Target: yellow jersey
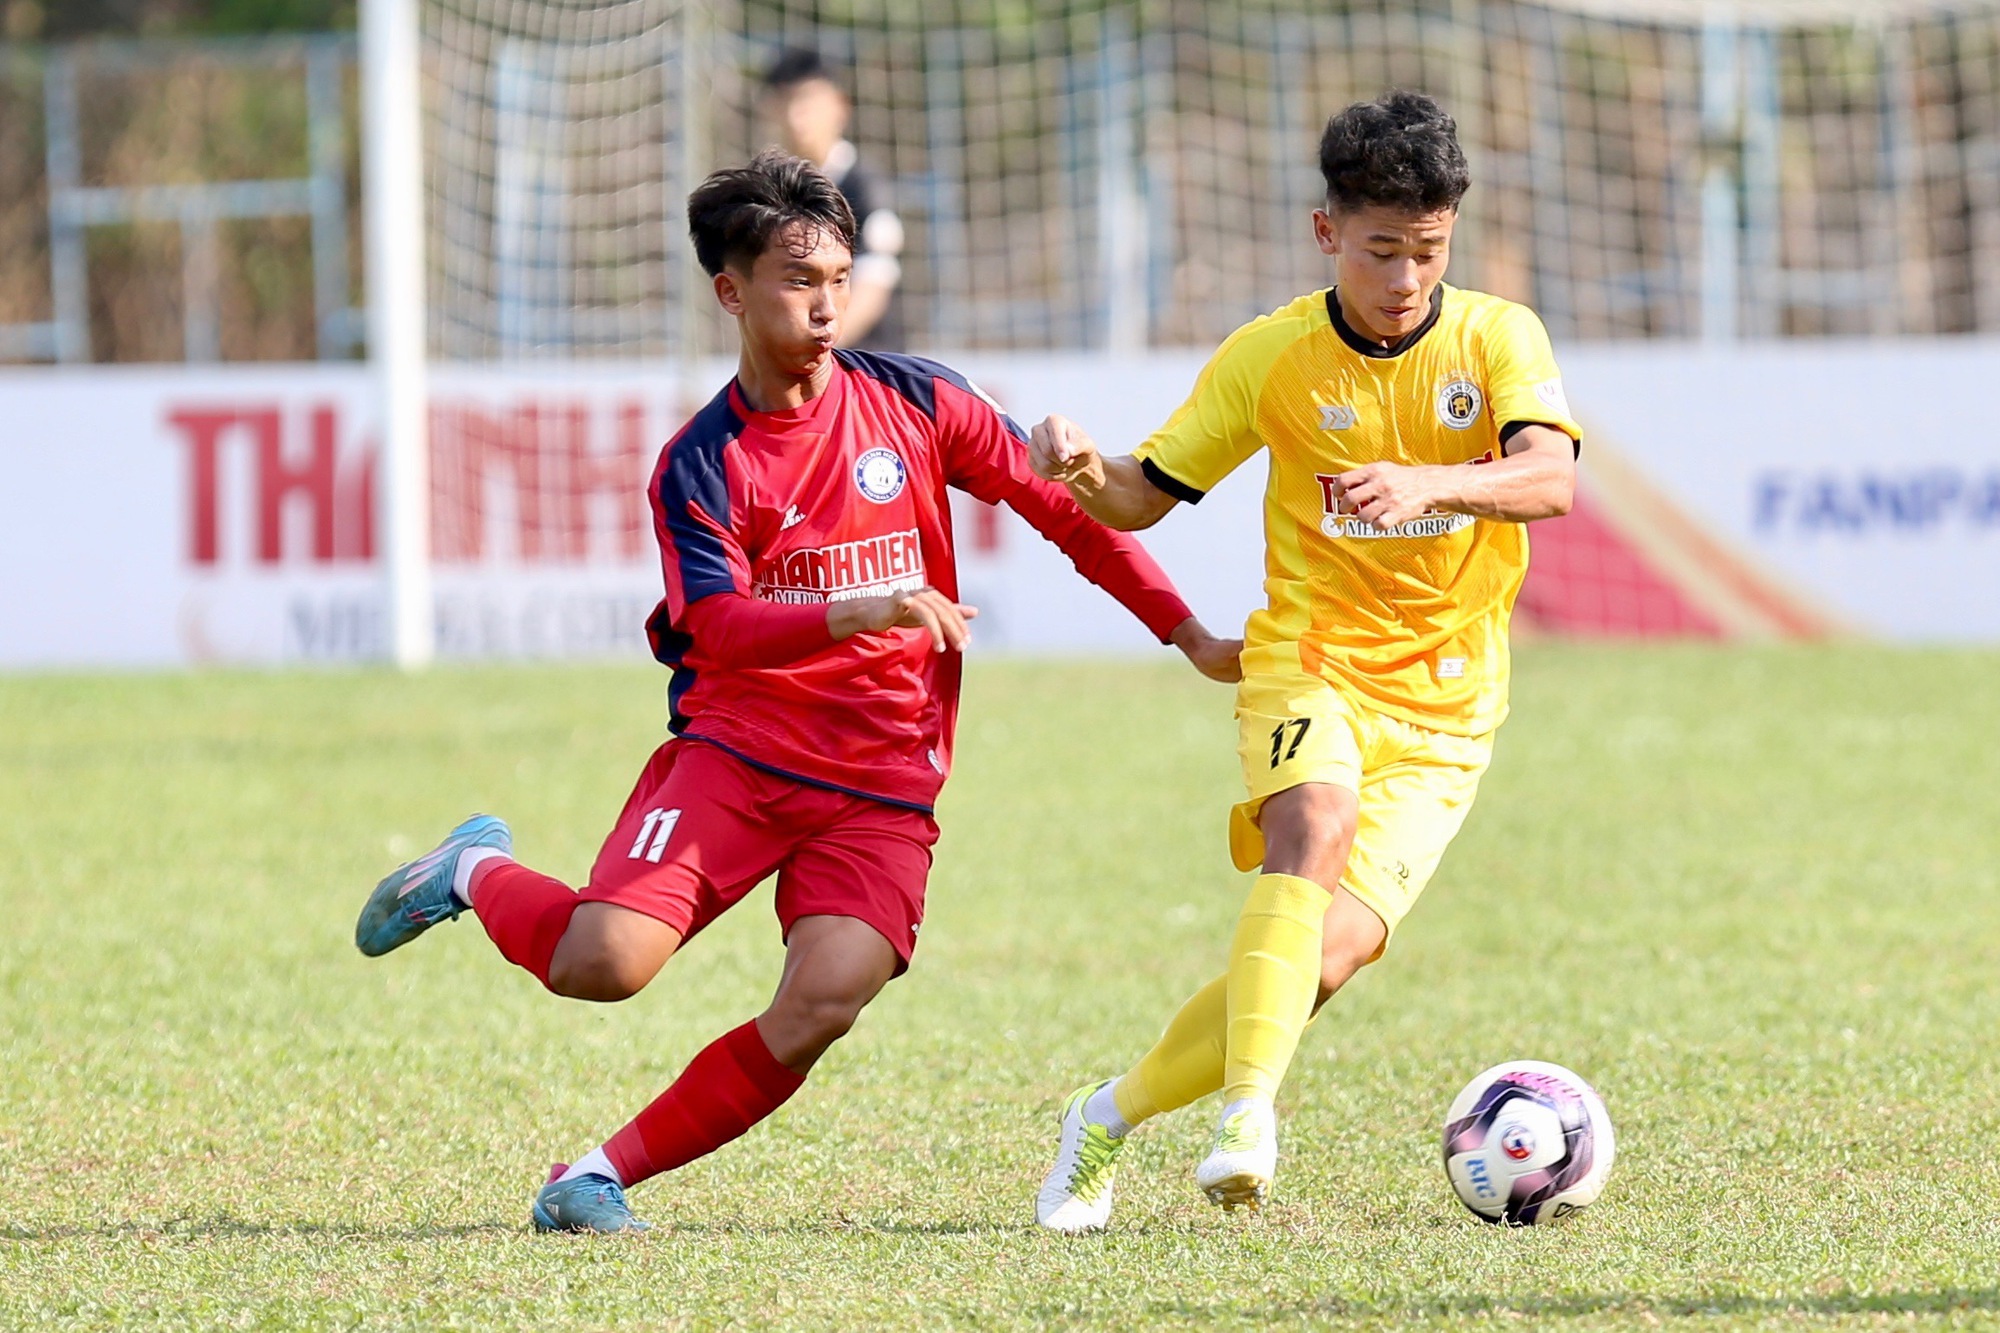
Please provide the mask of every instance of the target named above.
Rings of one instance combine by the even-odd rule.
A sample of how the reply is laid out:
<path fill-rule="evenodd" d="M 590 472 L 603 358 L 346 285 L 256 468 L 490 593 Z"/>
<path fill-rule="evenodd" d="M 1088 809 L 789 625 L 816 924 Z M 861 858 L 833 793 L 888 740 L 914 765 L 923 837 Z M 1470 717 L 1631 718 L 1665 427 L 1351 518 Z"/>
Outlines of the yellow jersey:
<path fill-rule="evenodd" d="M 1347 327 L 1332 289 L 1304 296 L 1232 333 L 1203 369 L 1187 402 L 1135 452 L 1155 486 L 1194 503 L 1260 448 L 1270 453 L 1265 508 L 1267 606 L 1247 622 L 1244 674 L 1308 674 L 1348 689 L 1369 707 L 1433 731 L 1474 737 L 1492 731 L 1506 716 L 1509 673 L 1508 622 L 1529 559 L 1525 525 L 1438 512 L 1383 530 L 1342 509 L 1333 478 L 1370 462 L 1474 465 L 1498 459 L 1511 432 L 1527 424 L 1551 425 L 1580 443 L 1546 331 L 1532 310 L 1494 296 L 1440 285 L 1424 325 L 1391 348 L 1370 342 Z"/>

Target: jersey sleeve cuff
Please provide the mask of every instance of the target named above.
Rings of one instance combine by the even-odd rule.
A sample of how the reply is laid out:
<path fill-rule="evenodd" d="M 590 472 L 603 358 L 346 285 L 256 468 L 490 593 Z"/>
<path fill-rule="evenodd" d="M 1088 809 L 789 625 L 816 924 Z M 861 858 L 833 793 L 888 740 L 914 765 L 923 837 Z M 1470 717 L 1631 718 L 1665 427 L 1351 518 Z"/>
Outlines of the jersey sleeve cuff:
<path fill-rule="evenodd" d="M 1149 630 L 1162 645 L 1172 645 L 1174 631 L 1183 623 L 1194 616 L 1193 610 L 1175 593 L 1170 591 L 1162 594 L 1147 610 L 1143 622 Z"/>
<path fill-rule="evenodd" d="M 1580 457 L 1582 439 L 1580 435 L 1573 432 L 1570 427 L 1558 422 L 1522 419 L 1508 422 L 1499 430 L 1499 441 L 1503 451 L 1512 438 L 1528 427 L 1538 425 L 1558 430 L 1572 438 L 1574 454 Z"/>
<path fill-rule="evenodd" d="M 1205 492 L 1189 485 L 1172 476 L 1159 467 L 1151 458 L 1142 458 L 1141 463 L 1142 474 L 1157 489 L 1179 501 L 1192 505 L 1197 504 L 1205 497 Z"/>

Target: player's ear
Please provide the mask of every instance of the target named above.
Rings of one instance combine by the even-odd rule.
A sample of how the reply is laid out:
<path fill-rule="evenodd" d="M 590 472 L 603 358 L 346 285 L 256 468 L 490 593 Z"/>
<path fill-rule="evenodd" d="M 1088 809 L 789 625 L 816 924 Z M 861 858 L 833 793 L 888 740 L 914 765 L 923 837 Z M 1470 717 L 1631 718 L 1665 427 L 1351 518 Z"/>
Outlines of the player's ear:
<path fill-rule="evenodd" d="M 1322 254 L 1336 258 L 1340 252 L 1340 241 L 1337 223 L 1331 214 L 1324 208 L 1312 211 L 1314 239 Z"/>
<path fill-rule="evenodd" d="M 719 303 L 725 311 L 733 317 L 742 317 L 745 306 L 740 277 L 726 268 L 713 277 L 713 287 Z"/>

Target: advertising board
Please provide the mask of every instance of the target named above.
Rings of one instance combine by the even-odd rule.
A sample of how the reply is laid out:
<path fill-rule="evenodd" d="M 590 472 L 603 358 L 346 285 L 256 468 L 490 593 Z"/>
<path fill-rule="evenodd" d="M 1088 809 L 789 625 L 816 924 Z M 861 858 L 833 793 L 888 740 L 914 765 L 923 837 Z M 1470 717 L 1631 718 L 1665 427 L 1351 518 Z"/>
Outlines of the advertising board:
<path fill-rule="evenodd" d="M 2000 342 L 1970 341 L 1730 348 L 1598 347 L 1563 351 L 1569 397 L 1588 432 L 1577 512 L 1534 529 L 1535 564 L 1519 615 L 1542 630 L 1580 634 L 1788 637 L 1849 634 L 1907 641 L 2000 641 L 2000 438 L 1985 393 L 2000 376 Z M 360 662 L 385 655 L 372 383 L 359 365 L 18 370 L 1 373 L 0 502 L 0 666 L 25 667 Z M 643 487 L 662 441 L 729 377 L 726 362 L 687 366 L 435 369 L 432 379 L 433 539 L 440 653 L 450 659 L 643 657 L 643 624 L 661 586 Z M 1084 653 L 1144 651 L 1148 636 L 1016 517 L 961 497 L 956 511 L 964 597 L 983 608 L 976 639 L 981 652 Z M 1084 424 L 1109 451 L 1129 449 L 1181 401 L 1202 364 L 1197 353 L 1121 358 L 1010 355 L 949 358 L 1027 424 L 1057 410 Z M 1261 461 L 1253 460 L 1197 507 L 1180 509 L 1144 537 L 1199 613 L 1216 628 L 1236 627 L 1261 598 Z"/>

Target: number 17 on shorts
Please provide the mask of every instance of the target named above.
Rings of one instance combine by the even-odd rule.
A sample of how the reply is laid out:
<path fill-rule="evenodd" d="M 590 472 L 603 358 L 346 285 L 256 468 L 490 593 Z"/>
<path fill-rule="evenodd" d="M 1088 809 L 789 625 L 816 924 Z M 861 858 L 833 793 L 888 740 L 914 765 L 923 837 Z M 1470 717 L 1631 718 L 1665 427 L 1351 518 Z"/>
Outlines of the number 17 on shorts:
<path fill-rule="evenodd" d="M 1296 758 L 1312 722 L 1312 718 L 1300 717 L 1281 722 L 1272 729 L 1269 766 L 1275 770 L 1282 763 Z"/>
<path fill-rule="evenodd" d="M 1322 680 L 1310 677 L 1275 677 L 1258 675 L 1246 679 L 1238 688 L 1239 755 L 1249 796 L 1255 801 L 1304 782 L 1332 782 L 1358 791 L 1362 758 L 1348 702 Z"/>

